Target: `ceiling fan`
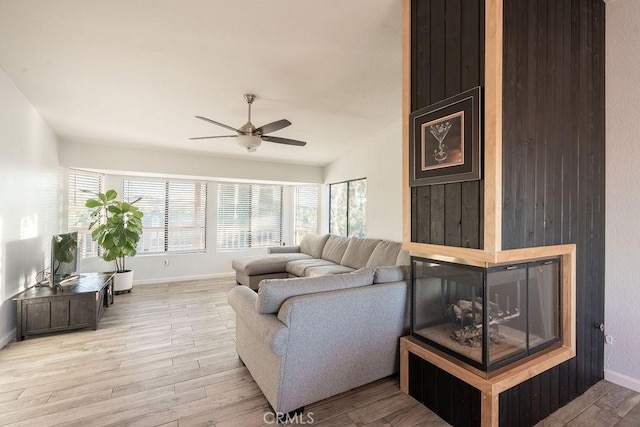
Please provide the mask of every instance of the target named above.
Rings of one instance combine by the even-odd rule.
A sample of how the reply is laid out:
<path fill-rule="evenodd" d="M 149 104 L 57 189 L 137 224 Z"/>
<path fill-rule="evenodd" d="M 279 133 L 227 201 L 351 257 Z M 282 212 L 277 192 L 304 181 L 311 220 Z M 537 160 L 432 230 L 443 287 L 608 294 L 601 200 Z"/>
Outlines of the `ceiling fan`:
<path fill-rule="evenodd" d="M 236 138 L 239 145 L 247 149 L 248 152 L 255 152 L 260 145 L 262 141 L 265 141 L 282 144 L 298 146 L 305 146 L 307 142 L 285 138 L 265 135 L 274 132 L 291 125 L 291 122 L 285 119 L 279 120 L 262 126 L 257 128 L 251 123 L 251 106 L 256 97 L 254 94 L 245 94 L 244 98 L 248 104 L 248 119 L 247 123 L 237 129 L 219 122 L 200 116 L 194 117 L 238 133 L 234 135 L 208 136 L 202 137 L 193 137 L 189 140 L 217 138 Z"/>

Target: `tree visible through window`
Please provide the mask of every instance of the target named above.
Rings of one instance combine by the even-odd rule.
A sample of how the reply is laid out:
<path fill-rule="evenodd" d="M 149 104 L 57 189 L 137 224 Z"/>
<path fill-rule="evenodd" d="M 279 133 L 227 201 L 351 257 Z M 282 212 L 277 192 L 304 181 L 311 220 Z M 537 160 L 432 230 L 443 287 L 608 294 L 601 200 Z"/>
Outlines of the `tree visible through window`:
<path fill-rule="evenodd" d="M 329 231 L 334 234 L 346 236 L 364 237 L 366 234 L 366 194 L 367 188 L 365 179 L 354 180 L 330 185 L 330 212 Z"/>

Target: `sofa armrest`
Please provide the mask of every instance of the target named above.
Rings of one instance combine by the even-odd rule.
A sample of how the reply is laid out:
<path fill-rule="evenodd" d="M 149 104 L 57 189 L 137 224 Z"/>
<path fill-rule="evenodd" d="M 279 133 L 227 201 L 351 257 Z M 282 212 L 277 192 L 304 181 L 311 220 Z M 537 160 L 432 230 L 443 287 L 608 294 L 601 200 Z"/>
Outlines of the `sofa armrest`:
<path fill-rule="evenodd" d="M 300 246 L 296 245 L 291 245 L 289 246 L 281 246 L 269 247 L 267 248 L 267 252 L 268 254 L 279 253 L 299 253 L 300 251 Z"/>
<path fill-rule="evenodd" d="M 242 321 L 251 331 L 255 337 L 269 344 L 272 352 L 279 356 L 285 355 L 289 332 L 287 327 L 273 314 L 261 314 L 256 311 L 256 304 L 257 294 L 252 290 L 244 286 L 237 286 L 231 290 L 228 296 L 228 302 L 236 313 L 237 321 Z"/>

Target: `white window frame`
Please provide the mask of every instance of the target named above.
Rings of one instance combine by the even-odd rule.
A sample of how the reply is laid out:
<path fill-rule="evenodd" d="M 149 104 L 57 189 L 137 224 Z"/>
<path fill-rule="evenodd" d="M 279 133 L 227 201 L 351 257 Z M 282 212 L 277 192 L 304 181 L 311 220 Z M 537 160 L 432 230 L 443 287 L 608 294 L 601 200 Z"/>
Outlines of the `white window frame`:
<path fill-rule="evenodd" d="M 350 199 L 351 197 L 351 188 L 354 183 L 364 181 L 366 187 L 366 178 L 361 178 L 329 184 L 329 232 L 334 234 L 343 235 L 347 237 L 355 236 L 358 237 L 366 237 L 366 193 L 365 191 L 364 219 L 365 219 L 363 232 L 359 234 L 354 234 L 350 229 L 349 225 L 351 222 L 350 209 L 352 204 Z M 347 196 L 346 196 L 344 218 L 345 223 L 344 226 L 346 233 L 342 233 L 332 228 L 332 216 L 336 214 L 332 212 L 333 208 L 332 204 L 333 200 L 332 191 L 334 186 L 346 184 L 346 188 Z"/>

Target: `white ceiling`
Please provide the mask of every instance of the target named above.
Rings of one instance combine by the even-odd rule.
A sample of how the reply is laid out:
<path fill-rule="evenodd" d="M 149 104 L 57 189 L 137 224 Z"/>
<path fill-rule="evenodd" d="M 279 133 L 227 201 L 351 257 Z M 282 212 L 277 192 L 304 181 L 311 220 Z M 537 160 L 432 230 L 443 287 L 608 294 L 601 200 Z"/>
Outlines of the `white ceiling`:
<path fill-rule="evenodd" d="M 135 146 L 209 153 L 220 156 L 319 165 L 330 163 L 353 144 L 365 143 L 371 136 L 401 119 L 401 2 L 397 0 L 182 0 L 0 0 L 0 65 L 63 141 Z M 256 153 L 247 153 L 231 139 L 189 141 L 188 137 L 229 134 L 227 130 L 193 118 L 199 114 L 237 128 L 246 122 L 246 104 L 242 95 L 249 92 L 258 95 L 252 110 L 252 122 L 256 127 L 285 117 L 294 124 L 271 135 L 307 141 L 307 147 L 294 147 L 264 142 Z"/>

